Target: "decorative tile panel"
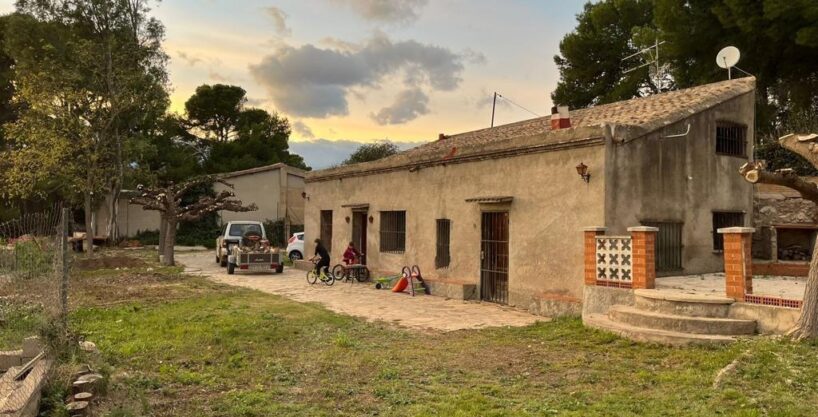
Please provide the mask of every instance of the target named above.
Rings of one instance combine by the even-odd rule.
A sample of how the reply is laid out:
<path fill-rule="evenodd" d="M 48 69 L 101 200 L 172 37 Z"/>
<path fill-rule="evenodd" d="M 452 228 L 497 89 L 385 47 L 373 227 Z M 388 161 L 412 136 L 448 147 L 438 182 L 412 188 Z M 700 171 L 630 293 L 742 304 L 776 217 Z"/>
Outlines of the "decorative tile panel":
<path fill-rule="evenodd" d="M 600 236 L 596 238 L 596 277 L 598 281 L 605 281 L 627 283 L 632 282 L 632 242 L 630 237 L 604 236 Z"/>

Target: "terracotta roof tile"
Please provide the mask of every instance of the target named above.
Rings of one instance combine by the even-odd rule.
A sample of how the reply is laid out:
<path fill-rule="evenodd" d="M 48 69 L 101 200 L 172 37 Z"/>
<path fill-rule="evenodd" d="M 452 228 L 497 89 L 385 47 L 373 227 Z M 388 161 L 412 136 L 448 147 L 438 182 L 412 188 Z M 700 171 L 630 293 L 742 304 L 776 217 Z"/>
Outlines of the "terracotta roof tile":
<path fill-rule="evenodd" d="M 582 109 L 570 110 L 572 129 L 587 127 L 600 127 L 607 123 L 635 128 L 627 135 L 640 136 L 678 121 L 728 100 L 753 91 L 755 87 L 755 77 L 747 77 L 689 88 Z M 401 165 L 447 159 L 447 157 L 475 154 L 488 147 L 495 149 L 505 147 L 512 149 L 521 143 L 512 139 L 546 134 L 543 143 L 563 141 L 566 136 L 556 137 L 550 134 L 550 115 L 519 122 L 452 135 L 442 140 L 433 141 L 377 161 L 322 170 L 307 174 L 308 179 L 349 174 Z"/>

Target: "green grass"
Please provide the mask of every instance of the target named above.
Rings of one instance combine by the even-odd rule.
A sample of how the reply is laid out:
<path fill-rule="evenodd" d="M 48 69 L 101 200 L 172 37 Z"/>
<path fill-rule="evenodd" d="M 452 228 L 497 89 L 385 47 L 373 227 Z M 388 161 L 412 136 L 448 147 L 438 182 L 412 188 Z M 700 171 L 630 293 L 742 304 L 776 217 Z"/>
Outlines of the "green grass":
<path fill-rule="evenodd" d="M 563 319 L 522 328 L 503 328 L 447 333 L 423 333 L 369 323 L 330 312 L 317 305 L 303 304 L 252 291 L 215 286 L 190 277 L 185 285 L 195 288 L 196 296 L 167 302 L 138 300 L 113 307 L 79 309 L 72 318 L 73 325 L 98 344 L 113 371 L 111 391 L 123 398 L 140 398 L 140 410 L 158 415 L 303 416 L 625 416 L 634 415 L 657 416 L 814 416 L 818 410 L 818 352 L 813 345 L 762 339 L 722 347 L 678 349 L 635 344 L 612 335 L 584 328 L 578 319 Z M 747 350 L 751 352 L 717 389 L 710 389 L 717 372 Z"/>

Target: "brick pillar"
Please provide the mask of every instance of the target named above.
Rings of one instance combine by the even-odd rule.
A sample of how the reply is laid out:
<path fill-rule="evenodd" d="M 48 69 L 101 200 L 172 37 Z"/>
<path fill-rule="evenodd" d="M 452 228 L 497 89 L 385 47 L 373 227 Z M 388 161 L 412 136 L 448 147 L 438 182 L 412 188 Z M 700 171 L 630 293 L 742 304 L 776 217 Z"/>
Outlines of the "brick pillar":
<path fill-rule="evenodd" d="M 726 296 L 743 302 L 746 294 L 752 294 L 752 235 L 756 229 L 747 227 L 732 227 L 718 229 L 718 233 L 722 234 L 724 238 L 724 263 L 726 287 Z"/>
<path fill-rule="evenodd" d="M 596 237 L 599 236 L 604 235 L 607 229 L 604 227 L 589 227 L 584 229 L 584 279 L 585 285 L 596 286 Z"/>
<path fill-rule="evenodd" d="M 632 284 L 632 289 L 651 289 L 655 288 L 656 269 L 655 266 L 655 241 L 658 228 L 642 226 L 628 228 L 628 232 L 630 232 L 632 241 L 632 275 L 633 279 Z"/>

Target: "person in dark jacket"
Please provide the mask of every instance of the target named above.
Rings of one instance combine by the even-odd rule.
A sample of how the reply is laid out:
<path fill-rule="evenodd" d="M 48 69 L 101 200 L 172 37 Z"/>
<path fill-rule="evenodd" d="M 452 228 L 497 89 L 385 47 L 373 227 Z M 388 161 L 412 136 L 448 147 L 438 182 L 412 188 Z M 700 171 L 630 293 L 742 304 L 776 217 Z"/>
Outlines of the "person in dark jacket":
<path fill-rule="evenodd" d="M 320 270 L 323 269 L 324 273 L 328 273 L 328 269 L 330 264 L 330 257 L 329 253 L 325 247 L 320 239 L 315 239 L 315 255 L 309 260 L 314 262 L 318 259 L 315 266 L 315 273 L 320 275 Z"/>

